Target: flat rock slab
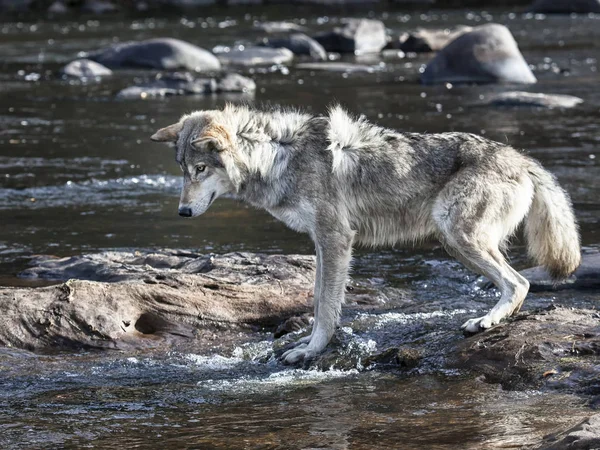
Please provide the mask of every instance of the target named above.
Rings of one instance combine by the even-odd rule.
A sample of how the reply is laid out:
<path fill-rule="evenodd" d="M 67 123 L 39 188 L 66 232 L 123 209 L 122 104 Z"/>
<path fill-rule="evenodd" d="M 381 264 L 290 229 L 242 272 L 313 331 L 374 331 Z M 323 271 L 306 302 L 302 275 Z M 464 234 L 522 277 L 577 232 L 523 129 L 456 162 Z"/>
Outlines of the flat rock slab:
<path fill-rule="evenodd" d="M 505 92 L 491 96 L 485 104 L 492 106 L 524 107 L 555 108 L 572 108 L 582 103 L 583 99 L 574 96 L 566 95 L 538 93 L 534 93 L 518 91 Z"/>
<path fill-rule="evenodd" d="M 314 270 L 314 258 L 305 256 L 275 256 L 235 253 L 219 256 L 208 256 L 187 252 L 169 250 L 160 252 L 110 252 L 66 258 L 39 257 L 32 268 L 25 271 L 21 276 L 38 279 L 69 280 L 59 285 L 41 288 L 0 288 L 0 345 L 36 350 L 59 348 L 126 348 L 153 345 L 158 338 L 191 337 L 198 328 L 274 327 L 291 316 L 309 312 Z"/>
<path fill-rule="evenodd" d="M 256 87 L 255 82 L 251 79 L 238 74 L 228 74 L 220 78 L 197 78 L 189 73 L 174 73 L 172 74 L 158 74 L 154 80 L 139 85 L 127 87 L 118 93 L 116 97 L 127 99 L 141 99 L 162 97 L 178 95 L 197 95 L 221 93 L 251 93 L 255 91 Z"/>
<path fill-rule="evenodd" d="M 315 40 L 304 34 L 300 33 L 294 33 L 286 36 L 268 37 L 263 39 L 261 43 L 262 45 L 273 48 L 286 48 L 293 52 L 296 55 L 307 55 L 316 60 L 321 60 L 323 61 L 327 59 L 327 53 L 323 46 Z"/>
<path fill-rule="evenodd" d="M 341 26 L 335 27 L 332 31 L 319 34 L 313 37 L 328 51 L 333 52 L 359 54 L 376 53 L 382 50 L 387 44 L 387 37 L 385 27 L 382 21 L 367 19 L 348 19 L 343 22 Z"/>
<path fill-rule="evenodd" d="M 298 69 L 321 71 L 338 72 L 350 73 L 355 72 L 360 72 L 373 73 L 381 70 L 386 66 L 382 65 L 368 65 L 338 62 L 323 62 L 321 63 L 302 63 L 295 66 Z"/>
<path fill-rule="evenodd" d="M 500 82 L 526 84 L 536 83 L 536 79 L 522 55 L 510 31 L 505 26 L 498 24 L 487 24 L 475 28 L 469 32 L 463 33 L 442 49 L 426 67 L 421 76 L 421 81 L 425 84 L 432 84 L 449 82 L 454 83 L 496 83 Z"/>
<path fill-rule="evenodd" d="M 110 68 L 145 68 L 163 70 L 184 70 L 196 72 L 212 72 L 221 70 L 220 62 L 211 52 L 184 41 L 172 38 L 158 38 L 140 41 L 120 43 L 88 54 L 88 58 L 106 66 Z"/>
<path fill-rule="evenodd" d="M 537 0 L 531 6 L 530 11 L 535 13 L 558 14 L 583 13 L 600 13 L 600 0 Z"/>
<path fill-rule="evenodd" d="M 294 57 L 293 52 L 286 48 L 252 47 L 247 47 L 243 49 L 237 49 L 218 54 L 218 58 L 223 64 L 250 67 L 263 65 L 284 64 L 291 62 Z"/>
<path fill-rule="evenodd" d="M 75 78 L 85 79 L 94 78 L 112 75 L 112 71 L 108 68 L 94 61 L 87 59 L 78 59 L 67 64 L 61 71 L 64 75 Z"/>

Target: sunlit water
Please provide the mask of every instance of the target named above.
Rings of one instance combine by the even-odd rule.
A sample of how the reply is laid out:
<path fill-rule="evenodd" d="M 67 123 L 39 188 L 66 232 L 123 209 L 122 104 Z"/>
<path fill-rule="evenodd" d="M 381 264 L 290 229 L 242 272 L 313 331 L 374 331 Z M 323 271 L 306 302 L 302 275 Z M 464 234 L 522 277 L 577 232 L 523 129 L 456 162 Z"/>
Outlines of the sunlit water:
<path fill-rule="evenodd" d="M 227 100 L 294 105 L 319 114 L 335 100 L 383 125 L 414 132 L 469 131 L 514 145 L 544 162 L 573 197 L 585 247 L 599 246 L 598 218 L 600 211 L 600 94 L 596 44 L 600 39 L 600 16 L 545 17 L 506 12 L 439 11 L 434 13 L 362 12 L 384 20 L 391 30 L 500 22 L 509 26 L 540 82 L 524 90 L 580 96 L 586 102 L 574 110 L 496 109 L 477 105 L 491 94 L 521 86 L 419 86 L 418 72 L 430 55 L 401 58 L 363 57 L 355 60 L 378 67 L 373 73 L 340 74 L 271 66 L 245 72 L 257 81 L 256 96 L 175 97 L 162 100 L 116 100 L 118 90 L 150 76 L 147 72 L 125 71 L 99 82 L 66 81 L 56 71 L 80 52 L 107 45 L 113 41 L 165 36 L 178 37 L 208 48 L 252 42 L 263 34 L 252 26 L 256 21 L 306 18 L 306 25 L 315 30 L 330 28 L 341 16 L 254 8 L 247 14 L 158 18 L 70 18 L 61 22 L 9 21 L 0 26 L 0 277 L 1 284 L 25 284 L 15 277 L 33 254 L 69 255 L 111 248 L 193 247 L 202 252 L 248 251 L 310 253 L 311 241 L 289 230 L 265 214 L 228 199 L 220 200 L 201 218 L 186 222 L 176 215 L 180 174 L 171 149 L 148 141 L 155 129 L 173 122 L 186 111 L 219 107 Z M 289 369 L 273 358 L 271 332 L 244 332 L 210 336 L 196 349 L 178 348 L 169 352 L 39 355 L 8 349 L 0 350 L 0 448 L 56 448 L 61 446 L 199 448 L 487 448 L 531 444 L 558 424 L 571 423 L 587 412 L 576 397 L 534 392 L 505 392 L 459 372 L 442 371 L 443 349 L 460 338 L 459 323 L 495 302 L 495 294 L 477 291 L 474 276 L 450 261 L 434 242 L 421 247 L 357 251 L 354 276 L 374 286 L 406 293 L 403 302 L 390 302 L 390 310 L 378 316 L 359 310 L 346 312 L 343 325 L 356 334 L 347 337 L 349 355 L 328 371 Z M 429 362 L 419 371 L 365 370 L 360 358 L 389 342 L 421 345 Z M 563 293 L 554 297 L 531 294 L 527 306 L 542 306 L 554 300 L 565 304 L 594 305 L 594 294 Z M 522 246 L 517 240 L 510 253 L 517 268 L 527 266 Z M 423 322 L 440 331 L 420 341 Z"/>

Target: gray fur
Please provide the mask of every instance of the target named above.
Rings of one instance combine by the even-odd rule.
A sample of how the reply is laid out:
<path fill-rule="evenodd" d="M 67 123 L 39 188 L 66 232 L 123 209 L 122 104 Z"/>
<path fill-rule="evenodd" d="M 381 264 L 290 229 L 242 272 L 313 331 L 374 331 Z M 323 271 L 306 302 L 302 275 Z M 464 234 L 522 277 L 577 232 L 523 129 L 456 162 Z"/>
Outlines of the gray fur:
<path fill-rule="evenodd" d="M 293 229 L 310 235 L 316 245 L 315 321 L 312 334 L 283 356 L 285 362 L 292 363 L 312 357 L 323 350 L 333 335 L 340 313 L 354 243 L 375 246 L 437 238 L 453 256 L 478 273 L 487 276 L 503 293 L 498 303 L 486 316 L 467 321 L 462 328 L 469 332 L 476 332 L 490 327 L 519 310 L 529 289 L 529 283 L 509 266 L 500 250 L 521 222 L 525 221 L 531 255 L 557 277 L 564 277 L 576 269 L 580 259 L 579 236 L 569 198 L 551 175 L 532 159 L 505 145 L 468 133 L 423 134 L 399 132 L 378 127 L 361 118 L 354 118 L 338 106 L 332 108 L 327 116 L 316 117 L 294 111 L 256 111 L 244 106 L 227 105 L 223 111 L 200 111 L 183 117 L 178 123 L 157 132 L 153 140 L 177 142 L 177 158 L 185 174 L 180 207 L 191 208 L 193 216 L 202 214 L 217 196 L 228 193 L 267 211 Z M 197 173 L 198 165 L 207 167 L 202 173 Z"/>

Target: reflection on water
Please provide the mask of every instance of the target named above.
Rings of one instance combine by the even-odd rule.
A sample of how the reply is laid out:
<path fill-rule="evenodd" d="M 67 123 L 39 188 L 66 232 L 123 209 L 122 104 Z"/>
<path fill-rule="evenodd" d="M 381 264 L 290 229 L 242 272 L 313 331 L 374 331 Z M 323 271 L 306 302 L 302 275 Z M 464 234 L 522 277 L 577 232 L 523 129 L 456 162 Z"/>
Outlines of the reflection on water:
<path fill-rule="evenodd" d="M 495 302 L 495 292 L 473 292 L 474 276 L 446 258 L 439 246 L 428 242 L 421 247 L 357 251 L 354 273 L 381 289 L 381 299 L 402 298 L 384 314 L 350 313 L 344 319 L 357 335 L 346 334 L 348 352 L 328 372 L 287 369 L 273 359 L 269 333 L 204 333 L 199 349 L 179 349 L 171 353 L 97 353 L 69 355 L 38 355 L 0 348 L 0 448 L 118 447 L 213 448 L 465 448 L 517 447 L 533 443 L 560 424 L 571 424 L 588 412 L 575 397 L 533 392 L 507 392 L 460 374 L 440 371 L 441 347 L 461 338 L 456 329 L 464 317 Z M 306 11 L 254 8 L 246 15 L 199 17 L 69 19 L 56 22 L 6 22 L 0 25 L 0 230 L 0 284 L 26 283 L 14 278 L 34 253 L 69 255 L 109 248 L 192 248 L 202 252 L 250 251 L 312 253 L 311 241 L 289 230 L 264 213 L 227 199 L 220 200 L 201 218 L 187 222 L 176 216 L 180 173 L 170 149 L 148 141 L 151 134 L 190 110 L 220 107 L 227 100 L 238 101 L 240 97 L 178 97 L 151 101 L 115 99 L 118 90 L 154 75 L 128 70 L 100 82 L 68 81 L 56 74 L 61 65 L 81 52 L 110 44 L 116 35 L 121 41 L 171 35 L 209 48 L 252 42 L 263 34 L 252 25 L 262 20 L 299 19 Z M 582 96 L 584 105 L 569 111 L 483 107 L 480 102 L 490 95 L 515 86 L 420 86 L 417 82 L 420 67 L 431 57 L 423 55 L 381 59 L 376 56 L 356 58 L 356 63 L 377 66 L 378 71 L 346 73 L 268 67 L 245 72 L 258 83 L 254 102 L 295 105 L 318 114 L 335 100 L 385 126 L 416 132 L 470 131 L 523 148 L 554 172 L 573 197 L 585 246 L 597 247 L 600 206 L 600 101 L 598 61 L 589 51 L 600 38 L 599 16 L 544 16 L 505 12 L 436 11 L 428 14 L 373 11 L 392 30 L 499 22 L 509 26 L 540 82 L 528 91 Z M 421 347 L 428 370 L 412 372 L 359 371 L 357 362 L 375 346 L 391 343 L 411 343 Z M 532 295 L 525 307 L 545 305 L 554 300 L 568 304 L 590 304 L 598 299 L 562 292 L 553 298 Z M 339 18 L 312 11 L 305 24 L 315 31 L 330 28 Z M 517 239 L 510 255 L 518 268 L 526 265 L 525 250 Z M 417 333 L 424 323 L 439 330 L 427 342 Z"/>

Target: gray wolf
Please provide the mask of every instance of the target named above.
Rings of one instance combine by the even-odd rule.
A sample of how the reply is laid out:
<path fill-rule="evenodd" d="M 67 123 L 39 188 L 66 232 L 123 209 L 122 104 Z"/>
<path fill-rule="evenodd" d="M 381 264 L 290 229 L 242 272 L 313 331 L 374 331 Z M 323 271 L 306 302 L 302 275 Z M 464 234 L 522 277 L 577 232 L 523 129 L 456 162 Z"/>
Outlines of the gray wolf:
<path fill-rule="evenodd" d="M 229 194 L 267 211 L 293 229 L 310 235 L 315 244 L 317 261 L 314 295 L 314 322 L 311 334 L 282 356 L 284 362 L 293 363 L 312 358 L 326 347 L 336 328 L 345 291 L 353 244 L 379 246 L 437 238 L 450 254 L 472 270 L 490 279 L 501 292 L 501 298 L 485 316 L 468 320 L 461 328 L 471 333 L 487 329 L 520 310 L 530 284 L 506 262 L 502 252 L 508 239 L 523 221 L 530 255 L 556 279 L 567 278 L 580 264 L 580 247 L 578 229 L 569 197 L 552 175 L 537 162 L 508 146 L 468 133 L 417 134 L 386 129 L 351 115 L 339 106 L 332 107 L 326 116 L 314 116 L 291 110 L 260 111 L 244 106 L 227 105 L 223 110 L 200 111 L 185 115 L 176 123 L 156 132 L 150 139 L 174 144 L 184 178 L 178 214 L 191 218 L 204 213 L 218 196 Z"/>

